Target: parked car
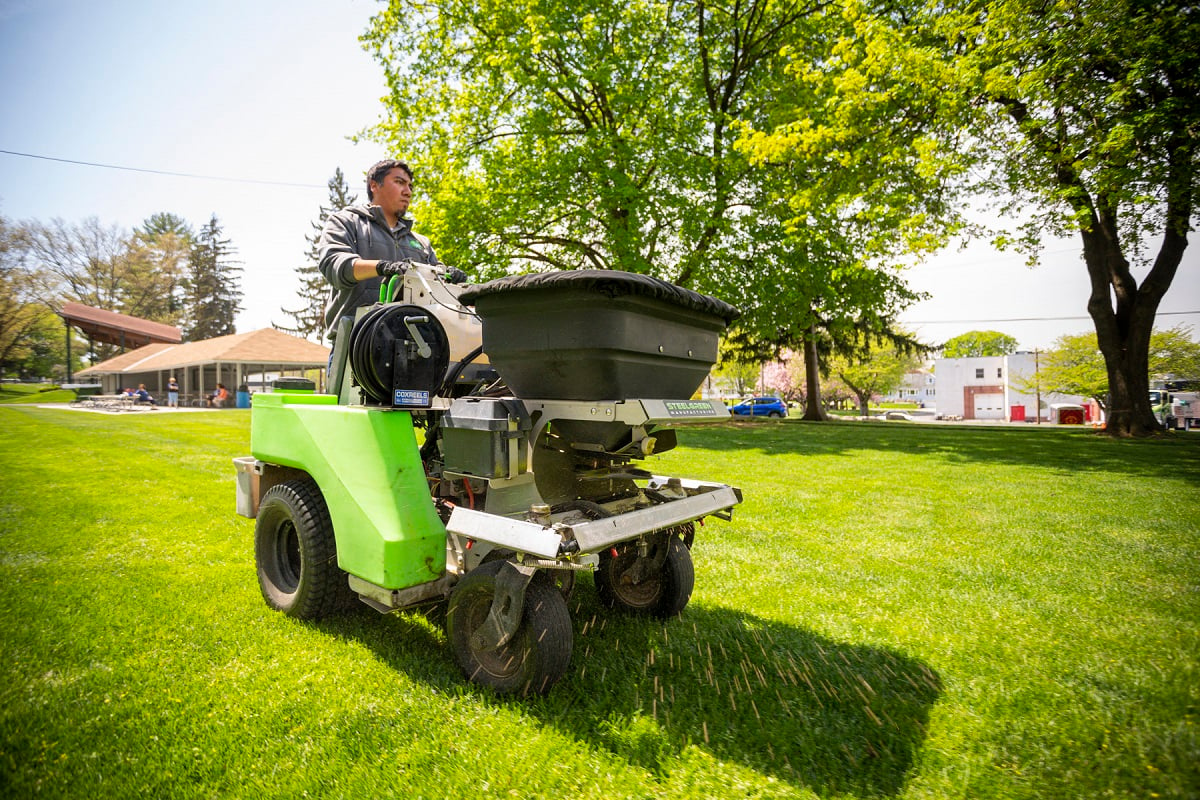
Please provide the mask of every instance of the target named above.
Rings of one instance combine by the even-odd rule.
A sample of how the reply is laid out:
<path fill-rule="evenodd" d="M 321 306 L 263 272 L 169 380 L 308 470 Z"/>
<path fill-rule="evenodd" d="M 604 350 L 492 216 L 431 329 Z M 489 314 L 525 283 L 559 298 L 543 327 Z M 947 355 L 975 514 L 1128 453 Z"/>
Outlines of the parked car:
<path fill-rule="evenodd" d="M 736 416 L 764 416 L 776 418 L 786 417 L 788 413 L 787 406 L 779 397 L 755 397 L 746 400 L 732 407 L 730 412 Z"/>

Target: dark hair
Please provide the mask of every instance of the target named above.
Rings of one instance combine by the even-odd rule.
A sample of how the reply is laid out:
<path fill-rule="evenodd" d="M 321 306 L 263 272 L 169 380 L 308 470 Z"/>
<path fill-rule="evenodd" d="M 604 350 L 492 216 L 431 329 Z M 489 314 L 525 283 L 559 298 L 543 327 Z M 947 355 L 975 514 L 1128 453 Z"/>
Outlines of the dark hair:
<path fill-rule="evenodd" d="M 393 169 L 399 168 L 404 170 L 408 175 L 411 182 L 414 177 L 412 170 L 406 162 L 394 159 L 386 159 L 376 163 L 368 170 L 366 178 L 368 201 L 373 200 L 373 192 L 370 185 L 372 182 L 381 183 L 388 173 Z"/>

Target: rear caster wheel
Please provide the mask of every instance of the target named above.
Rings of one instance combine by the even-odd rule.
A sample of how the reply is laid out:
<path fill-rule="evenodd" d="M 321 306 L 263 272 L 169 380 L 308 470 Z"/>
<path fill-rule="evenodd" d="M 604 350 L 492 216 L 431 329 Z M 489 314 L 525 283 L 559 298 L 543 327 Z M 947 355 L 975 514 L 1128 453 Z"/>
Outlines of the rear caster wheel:
<path fill-rule="evenodd" d="M 650 539 L 645 556 L 641 556 L 638 542 L 626 542 L 616 546 L 613 551 L 602 551 L 596 577 L 596 588 L 600 599 L 607 607 L 662 618 L 676 617 L 687 605 L 694 587 L 694 570 L 688 547 L 674 534 L 661 534 Z"/>
<path fill-rule="evenodd" d="M 446 620 L 447 635 L 459 667 L 468 680 L 506 694 L 545 694 L 565 673 L 570 663 L 573 633 L 566 601 L 551 579 L 543 570 L 534 575 L 525 589 L 519 625 L 509 640 L 497 647 L 481 646 L 479 633 L 485 630 L 497 591 L 498 577 L 507 562 L 495 561 L 482 564 L 459 581 L 450 597 Z"/>

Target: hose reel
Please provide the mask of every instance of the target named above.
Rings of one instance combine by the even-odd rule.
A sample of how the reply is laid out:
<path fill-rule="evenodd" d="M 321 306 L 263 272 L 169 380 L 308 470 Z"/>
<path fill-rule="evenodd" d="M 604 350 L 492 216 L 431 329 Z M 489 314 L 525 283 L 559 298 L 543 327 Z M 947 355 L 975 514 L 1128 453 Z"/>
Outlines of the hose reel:
<path fill-rule="evenodd" d="M 410 305 L 389 304 L 376 307 L 358 320 L 351 333 L 348 349 L 351 368 L 367 402 L 399 408 L 429 408 L 447 373 L 450 349 L 447 335 L 442 325 L 428 308 Z"/>

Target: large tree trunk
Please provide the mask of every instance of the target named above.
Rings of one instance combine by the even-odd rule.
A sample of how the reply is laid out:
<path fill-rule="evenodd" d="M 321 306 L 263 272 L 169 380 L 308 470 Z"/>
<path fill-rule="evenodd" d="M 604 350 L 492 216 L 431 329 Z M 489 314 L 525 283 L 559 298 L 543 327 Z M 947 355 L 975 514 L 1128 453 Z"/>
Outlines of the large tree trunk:
<path fill-rule="evenodd" d="M 1088 310 L 1096 329 L 1098 344 L 1105 360 L 1109 386 L 1107 432 L 1114 437 L 1138 437 L 1151 435 L 1163 430 L 1152 411 L 1149 395 L 1149 344 L 1158 307 L 1173 279 L 1187 244 L 1185 226 L 1181 234 L 1175 226 L 1168 224 L 1163 243 L 1150 272 L 1139 287 L 1121 250 L 1116 231 L 1115 208 L 1106 210 L 1102 204 L 1098 213 L 1094 208 L 1091 225 L 1082 228 L 1084 256 L 1091 282 Z"/>
<path fill-rule="evenodd" d="M 807 390 L 806 395 L 805 412 L 802 419 L 812 421 L 826 421 L 828 418 L 824 410 L 821 400 L 819 362 L 818 358 L 816 332 L 814 325 L 804 339 L 804 356 L 806 383 Z"/>

